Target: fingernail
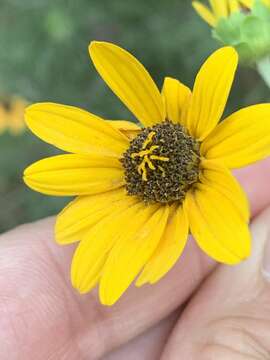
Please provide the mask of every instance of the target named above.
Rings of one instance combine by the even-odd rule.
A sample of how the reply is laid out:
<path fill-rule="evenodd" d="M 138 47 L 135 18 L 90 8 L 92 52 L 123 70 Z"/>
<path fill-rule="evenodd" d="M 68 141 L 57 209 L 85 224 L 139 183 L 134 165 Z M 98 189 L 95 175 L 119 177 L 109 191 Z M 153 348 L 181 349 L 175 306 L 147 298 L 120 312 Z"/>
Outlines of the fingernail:
<path fill-rule="evenodd" d="M 267 238 L 265 245 L 263 257 L 262 266 L 262 274 L 266 281 L 270 282 L 270 233 L 268 233 Z"/>

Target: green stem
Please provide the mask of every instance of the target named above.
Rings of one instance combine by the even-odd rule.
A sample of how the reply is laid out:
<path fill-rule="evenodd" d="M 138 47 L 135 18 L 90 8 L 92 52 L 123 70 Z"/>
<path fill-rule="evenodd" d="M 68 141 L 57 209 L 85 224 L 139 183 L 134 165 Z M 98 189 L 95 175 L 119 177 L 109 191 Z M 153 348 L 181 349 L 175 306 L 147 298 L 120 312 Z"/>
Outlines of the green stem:
<path fill-rule="evenodd" d="M 257 63 L 257 69 L 259 73 L 264 80 L 267 86 L 270 88 L 270 56 L 264 58 L 258 62 Z"/>

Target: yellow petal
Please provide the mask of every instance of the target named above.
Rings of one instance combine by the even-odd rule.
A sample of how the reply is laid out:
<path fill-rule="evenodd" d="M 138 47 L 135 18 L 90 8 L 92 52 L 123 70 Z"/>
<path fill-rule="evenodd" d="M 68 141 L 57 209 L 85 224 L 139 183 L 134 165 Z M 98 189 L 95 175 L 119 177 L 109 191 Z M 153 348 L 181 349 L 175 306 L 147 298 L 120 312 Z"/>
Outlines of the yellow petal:
<path fill-rule="evenodd" d="M 45 194 L 62 196 L 85 195 L 100 193 L 114 189 L 124 185 L 124 173 L 120 163 L 116 158 L 97 155 L 87 155 L 68 154 L 64 155 L 60 155 L 38 161 L 27 168 L 24 173 L 24 182 L 31 188 Z"/>
<path fill-rule="evenodd" d="M 140 286 L 148 282 L 152 284 L 157 282 L 161 278 L 170 270 L 182 254 L 187 241 L 189 227 L 187 218 L 182 206 L 171 206 L 170 215 L 163 235 L 155 251 L 145 266 L 135 285 Z"/>
<path fill-rule="evenodd" d="M 60 213 L 57 217 L 55 228 L 55 233 L 56 241 L 61 244 L 67 244 L 81 240 L 84 236 L 93 226 L 106 217 L 111 214 L 120 207 L 126 206 L 127 201 L 134 201 L 133 197 L 127 197 L 126 189 L 122 188 L 100 194 L 87 196 L 80 196 L 68 204 Z"/>
<path fill-rule="evenodd" d="M 227 167 L 232 168 L 236 168 L 244 166 L 265 158 L 270 155 L 270 104 L 260 104 L 245 108 L 233 114 L 221 123 L 217 127 L 202 144 L 201 151 L 206 158 L 211 159 L 215 159 L 221 162 Z"/>
<path fill-rule="evenodd" d="M 229 10 L 230 13 L 234 13 L 235 12 L 240 11 L 240 7 L 239 0 L 228 0 Z"/>
<path fill-rule="evenodd" d="M 221 193 L 226 197 L 233 203 L 235 204 L 236 209 L 242 217 L 243 221 L 248 222 L 250 217 L 249 203 L 246 195 L 242 188 L 238 182 L 228 169 L 224 167 L 220 164 L 214 161 L 203 160 L 202 163 L 202 173 L 200 177 L 201 181 L 206 185 L 215 189 Z"/>
<path fill-rule="evenodd" d="M 235 203 L 231 201 L 219 191 L 204 184 L 200 184 L 194 192 L 189 192 L 186 197 L 184 204 L 187 213 L 190 226 L 191 232 L 200 248 L 207 254 L 214 259 L 219 262 L 227 264 L 236 264 L 248 257 L 250 254 L 251 242 L 249 229 L 247 224 L 239 214 L 235 207 Z"/>
<path fill-rule="evenodd" d="M 142 129 L 138 126 L 138 125 L 133 122 L 122 120 L 106 120 L 106 122 L 110 124 L 110 125 L 118 130 L 125 132 L 126 131 L 138 131 Z"/>
<path fill-rule="evenodd" d="M 137 218 L 139 222 L 143 216 L 144 217 L 147 211 L 148 216 L 152 213 L 157 206 L 151 206 L 145 211 L 141 210 L 146 208 L 144 204 L 134 197 L 128 197 L 127 195 L 126 202 L 122 206 L 115 208 L 114 212 L 91 228 L 80 243 L 73 258 L 71 272 L 72 285 L 81 293 L 86 293 L 95 285 L 105 261 L 117 239 L 129 232 L 133 227 L 133 222 L 131 219 Z"/>
<path fill-rule="evenodd" d="M 217 20 L 216 16 L 204 5 L 201 2 L 197 1 L 193 1 L 192 4 L 197 13 L 199 14 L 202 19 L 210 25 L 210 26 L 215 27 Z"/>
<path fill-rule="evenodd" d="M 65 151 L 83 154 L 91 154 L 92 152 L 114 156 L 118 156 L 125 151 L 129 143 L 127 138 L 119 131 L 111 126 L 102 119 L 86 111 L 73 107 L 64 105 L 49 103 L 39 103 L 30 106 L 25 110 L 26 122 L 31 131 L 43 140 Z"/>
<path fill-rule="evenodd" d="M 229 16 L 228 15 L 227 0 L 209 0 L 209 1 L 214 12 L 218 18 L 225 17 Z"/>
<path fill-rule="evenodd" d="M 132 139 L 138 135 L 141 130 L 141 127 L 134 123 L 129 121 L 119 120 L 107 120 L 107 121 L 110 125 L 123 133 L 124 133 L 124 135 L 130 139 Z"/>
<path fill-rule="evenodd" d="M 92 60 L 97 70 L 103 79 L 112 90 L 144 126 L 150 126 L 156 123 L 162 122 L 165 118 L 165 111 L 161 95 L 157 87 L 148 72 L 138 60 L 125 50 L 113 44 L 105 42 L 92 42 L 89 47 L 89 52 Z"/>
<path fill-rule="evenodd" d="M 112 249 L 104 267 L 100 283 L 99 293 L 101 302 L 105 305 L 111 305 L 115 303 L 129 286 L 141 270 L 156 248 L 161 238 L 166 225 L 169 210 L 168 206 L 162 206 L 152 215 L 148 205 L 125 225 L 125 231 Z"/>
<path fill-rule="evenodd" d="M 188 128 L 191 135 L 199 140 L 203 140 L 216 126 L 220 119 L 223 113 L 231 87 L 237 66 L 238 60 L 237 52 L 231 47 L 224 47 L 213 53 L 206 61 L 201 68 L 196 78 L 188 112 Z"/>
<path fill-rule="evenodd" d="M 190 89 L 179 81 L 170 77 L 166 77 L 164 81 L 162 92 L 165 104 L 166 110 L 166 117 L 170 120 L 175 123 L 180 123 L 186 125 L 185 121 L 186 119 L 187 110 L 191 94 Z"/>
<path fill-rule="evenodd" d="M 254 4 L 254 0 L 239 0 L 240 3 L 248 8 L 252 8 L 253 4 Z"/>

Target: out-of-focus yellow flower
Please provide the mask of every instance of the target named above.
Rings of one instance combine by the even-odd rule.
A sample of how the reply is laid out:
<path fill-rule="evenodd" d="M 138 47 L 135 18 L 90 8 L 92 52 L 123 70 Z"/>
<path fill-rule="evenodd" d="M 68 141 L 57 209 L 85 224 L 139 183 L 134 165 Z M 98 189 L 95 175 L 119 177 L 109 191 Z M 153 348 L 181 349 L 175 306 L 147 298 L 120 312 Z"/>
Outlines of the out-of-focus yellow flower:
<path fill-rule="evenodd" d="M 233 46 L 237 51 L 240 57 L 241 62 L 248 65 L 252 65 L 257 64 L 259 71 L 268 83 L 266 76 L 270 69 L 267 67 L 266 75 L 259 69 L 263 68 L 264 72 L 265 65 L 262 67 L 261 62 L 264 64 L 269 62 L 270 48 L 270 0 L 209 0 L 209 6 L 204 5 L 201 1 L 193 1 L 192 4 L 196 11 L 212 28 L 212 36 L 221 43 L 228 46 Z"/>
<path fill-rule="evenodd" d="M 256 1 L 257 0 L 239 0 L 240 3 L 246 7 L 250 9 L 253 7 Z M 261 0 L 263 4 L 264 3 L 266 5 L 270 7 L 270 0 Z"/>
<path fill-rule="evenodd" d="M 210 7 L 208 7 L 199 1 L 193 1 L 192 4 L 194 8 L 197 12 L 210 26 L 215 27 L 219 21 L 219 20 L 223 18 L 227 18 L 234 13 L 246 10 L 251 10 L 255 3 L 255 0 L 209 0 Z M 261 0 L 264 4 L 270 7 L 270 0 Z"/>
<path fill-rule="evenodd" d="M 210 26 L 215 27 L 218 22 L 220 18 L 224 18 L 228 17 L 232 13 L 240 10 L 240 5 L 238 0 L 209 0 L 210 6 L 211 7 L 205 6 L 202 2 L 198 1 L 193 1 L 192 4 L 197 13 L 201 16 L 203 20 L 207 22 Z"/>
<path fill-rule="evenodd" d="M 24 117 L 24 111 L 28 103 L 25 99 L 15 96 L 6 96 L 1 98 L 0 99 L 0 134 L 7 130 L 13 135 L 18 135 L 23 132 L 25 128 Z"/>

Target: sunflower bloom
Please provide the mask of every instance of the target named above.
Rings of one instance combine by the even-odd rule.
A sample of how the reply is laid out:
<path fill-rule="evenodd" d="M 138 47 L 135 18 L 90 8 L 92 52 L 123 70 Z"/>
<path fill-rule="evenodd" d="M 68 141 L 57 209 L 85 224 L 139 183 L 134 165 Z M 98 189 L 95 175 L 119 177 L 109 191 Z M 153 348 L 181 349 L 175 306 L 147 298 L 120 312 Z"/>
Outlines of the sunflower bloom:
<path fill-rule="evenodd" d="M 28 103 L 23 99 L 19 97 L 11 96 L 0 98 L 0 134 L 6 130 L 7 130 L 13 135 L 19 135 L 25 128 L 24 115 L 24 111 Z"/>
<path fill-rule="evenodd" d="M 108 121 L 88 112 L 74 107 L 50 103 L 41 103 L 32 105 L 26 109 L 26 121 L 29 128 L 41 139 L 69 153 L 41 160 L 25 169 L 24 180 L 30 188 L 48 195 L 78 196 L 57 216 L 55 232 L 56 239 L 59 244 L 79 243 L 73 258 L 71 272 L 72 285 L 81 293 L 87 293 L 99 283 L 99 294 L 101 302 L 106 305 L 113 305 L 136 278 L 136 286 L 155 283 L 169 271 L 181 255 L 186 244 L 189 232 L 193 235 L 199 247 L 207 254 L 218 262 L 233 265 L 248 257 L 251 250 L 251 241 L 249 229 L 249 208 L 246 196 L 229 170 L 247 165 L 268 156 L 270 152 L 270 104 L 262 104 L 242 109 L 218 124 L 222 116 L 237 66 L 238 56 L 232 47 L 221 48 L 210 56 L 199 71 L 192 91 L 176 79 L 166 77 L 161 94 L 144 66 L 129 53 L 116 45 L 103 42 L 92 42 L 89 48 L 91 58 L 97 70 L 105 82 L 140 122 L 140 126 L 127 121 Z"/>

